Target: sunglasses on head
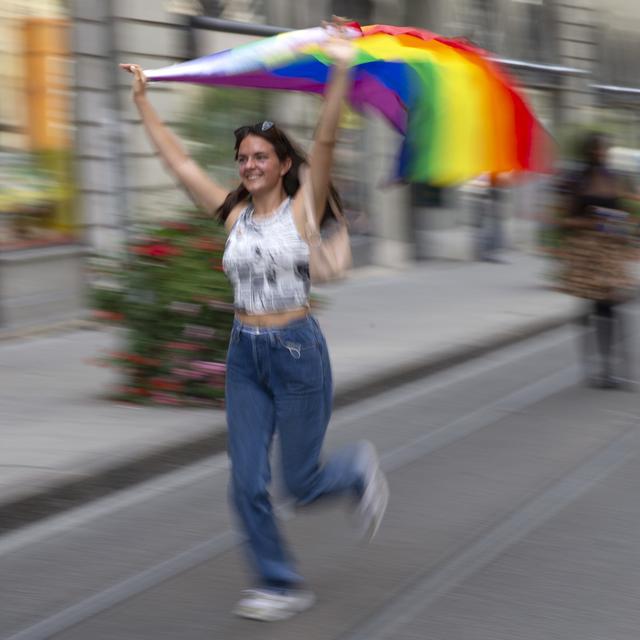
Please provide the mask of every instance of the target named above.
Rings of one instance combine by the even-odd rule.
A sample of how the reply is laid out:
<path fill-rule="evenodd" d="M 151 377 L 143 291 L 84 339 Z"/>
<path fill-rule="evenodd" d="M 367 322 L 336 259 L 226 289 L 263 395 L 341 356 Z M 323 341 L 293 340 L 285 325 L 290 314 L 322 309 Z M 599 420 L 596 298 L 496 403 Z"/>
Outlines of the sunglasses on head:
<path fill-rule="evenodd" d="M 252 125 L 247 125 L 240 127 L 234 131 L 234 134 L 237 139 L 240 139 L 251 133 L 256 133 L 258 134 L 267 132 L 275 126 L 272 121 L 265 120 L 265 121 Z"/>

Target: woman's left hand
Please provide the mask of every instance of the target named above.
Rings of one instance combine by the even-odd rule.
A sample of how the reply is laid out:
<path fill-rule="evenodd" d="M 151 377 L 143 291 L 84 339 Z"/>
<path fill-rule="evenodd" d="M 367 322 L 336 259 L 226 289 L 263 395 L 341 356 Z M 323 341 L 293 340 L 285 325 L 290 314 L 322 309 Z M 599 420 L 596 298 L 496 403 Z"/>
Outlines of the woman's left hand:
<path fill-rule="evenodd" d="M 349 66 L 355 57 L 356 53 L 356 49 L 351 39 L 347 34 L 346 29 L 346 20 L 334 17 L 333 22 L 323 24 L 329 35 L 328 39 L 322 46 L 323 52 L 331 59 L 334 64 L 344 66 Z"/>

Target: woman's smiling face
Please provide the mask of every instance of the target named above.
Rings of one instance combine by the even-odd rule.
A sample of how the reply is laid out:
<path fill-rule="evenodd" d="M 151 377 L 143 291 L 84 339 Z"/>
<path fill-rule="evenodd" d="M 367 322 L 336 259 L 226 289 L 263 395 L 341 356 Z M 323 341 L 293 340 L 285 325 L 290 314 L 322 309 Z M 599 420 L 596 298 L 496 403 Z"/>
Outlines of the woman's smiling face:
<path fill-rule="evenodd" d="M 253 195 L 257 193 L 269 191 L 277 186 L 289 169 L 291 164 L 290 160 L 280 161 L 272 144 L 264 138 L 260 136 L 249 134 L 240 143 L 237 154 L 237 160 L 240 178 L 248 192 Z"/>

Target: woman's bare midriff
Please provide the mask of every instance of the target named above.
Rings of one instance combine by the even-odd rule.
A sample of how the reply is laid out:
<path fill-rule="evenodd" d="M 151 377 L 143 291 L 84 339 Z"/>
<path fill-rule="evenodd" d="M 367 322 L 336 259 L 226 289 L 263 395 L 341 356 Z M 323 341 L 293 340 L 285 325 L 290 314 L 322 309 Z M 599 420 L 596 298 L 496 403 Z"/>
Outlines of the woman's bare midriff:
<path fill-rule="evenodd" d="M 237 319 L 244 324 L 259 327 L 278 327 L 283 326 L 289 323 L 303 318 L 309 315 L 309 309 L 305 307 L 300 308 L 277 313 L 254 315 L 236 312 Z"/>

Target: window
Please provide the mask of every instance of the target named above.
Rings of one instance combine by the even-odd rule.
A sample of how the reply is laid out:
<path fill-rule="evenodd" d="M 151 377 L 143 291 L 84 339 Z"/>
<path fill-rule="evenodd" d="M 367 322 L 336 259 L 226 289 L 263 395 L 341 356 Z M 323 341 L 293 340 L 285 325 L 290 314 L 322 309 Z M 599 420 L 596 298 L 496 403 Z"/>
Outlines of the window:
<path fill-rule="evenodd" d="M 62 5 L 58 2 L 41 0 L 33 3 L 5 2 L 0 10 L 0 81 L 7 91 L 0 105 L 0 249 L 14 249 L 72 241 L 76 229 L 72 208 L 71 161 L 71 61 L 68 49 L 69 26 L 62 14 Z"/>

